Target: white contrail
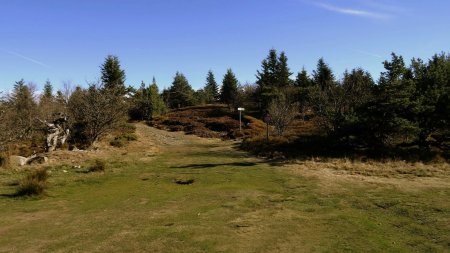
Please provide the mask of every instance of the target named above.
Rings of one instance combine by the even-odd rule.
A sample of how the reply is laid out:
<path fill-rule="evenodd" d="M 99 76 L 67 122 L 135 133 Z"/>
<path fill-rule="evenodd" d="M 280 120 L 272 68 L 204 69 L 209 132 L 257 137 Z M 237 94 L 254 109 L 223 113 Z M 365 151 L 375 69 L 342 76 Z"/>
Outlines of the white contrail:
<path fill-rule="evenodd" d="M 346 8 L 333 5 L 325 3 L 315 3 L 315 5 L 323 9 L 334 12 L 349 15 L 377 19 L 384 20 L 388 19 L 392 17 L 391 15 L 381 13 L 365 10 L 350 8 Z"/>
<path fill-rule="evenodd" d="M 2 51 L 6 52 L 7 53 L 23 59 L 28 61 L 39 65 L 47 68 L 51 68 L 50 66 L 42 62 L 26 56 L 16 52 L 2 49 Z"/>

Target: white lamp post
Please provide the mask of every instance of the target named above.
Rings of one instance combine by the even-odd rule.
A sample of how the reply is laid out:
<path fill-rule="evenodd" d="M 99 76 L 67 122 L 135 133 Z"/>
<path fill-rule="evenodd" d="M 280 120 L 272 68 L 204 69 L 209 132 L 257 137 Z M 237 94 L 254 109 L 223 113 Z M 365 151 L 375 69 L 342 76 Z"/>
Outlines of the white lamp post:
<path fill-rule="evenodd" d="M 238 107 L 240 108 L 238 108 L 239 114 L 239 122 L 240 122 L 239 126 L 240 132 L 242 132 L 241 128 L 242 124 L 241 121 L 242 121 L 241 117 L 242 119 L 241 113 L 242 115 L 242 111 L 245 111 L 245 108 Z"/>

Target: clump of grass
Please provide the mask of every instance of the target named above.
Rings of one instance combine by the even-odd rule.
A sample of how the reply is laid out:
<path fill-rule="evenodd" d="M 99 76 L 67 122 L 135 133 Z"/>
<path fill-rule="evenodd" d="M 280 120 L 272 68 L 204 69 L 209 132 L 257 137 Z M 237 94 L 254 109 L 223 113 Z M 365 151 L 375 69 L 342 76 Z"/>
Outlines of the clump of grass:
<path fill-rule="evenodd" d="M 37 196 L 43 194 L 45 190 L 47 187 L 47 180 L 49 176 L 46 168 L 42 168 L 44 169 L 38 169 L 32 172 L 19 182 L 19 187 L 16 194 L 18 196 Z"/>
<path fill-rule="evenodd" d="M 6 154 L 0 153 L 0 168 L 2 168 L 7 167 L 8 163 L 8 159 Z"/>
<path fill-rule="evenodd" d="M 125 133 L 121 135 L 114 138 L 115 139 L 110 142 L 111 147 L 112 146 L 117 147 L 121 147 L 125 146 L 128 142 L 135 141 L 138 139 L 137 135 L 133 133 Z"/>
<path fill-rule="evenodd" d="M 88 168 L 88 172 L 103 172 L 107 169 L 107 165 L 105 161 L 98 159 L 96 160 L 95 160 L 93 164 Z"/>

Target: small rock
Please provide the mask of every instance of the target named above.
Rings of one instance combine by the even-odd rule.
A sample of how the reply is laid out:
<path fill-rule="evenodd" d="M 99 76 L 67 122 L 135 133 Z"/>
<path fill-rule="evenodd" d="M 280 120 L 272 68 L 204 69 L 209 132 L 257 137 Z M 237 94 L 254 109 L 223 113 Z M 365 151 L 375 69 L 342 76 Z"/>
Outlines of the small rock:
<path fill-rule="evenodd" d="M 21 166 L 23 166 L 27 164 L 28 158 L 21 156 L 10 156 L 10 161 L 12 165 Z"/>

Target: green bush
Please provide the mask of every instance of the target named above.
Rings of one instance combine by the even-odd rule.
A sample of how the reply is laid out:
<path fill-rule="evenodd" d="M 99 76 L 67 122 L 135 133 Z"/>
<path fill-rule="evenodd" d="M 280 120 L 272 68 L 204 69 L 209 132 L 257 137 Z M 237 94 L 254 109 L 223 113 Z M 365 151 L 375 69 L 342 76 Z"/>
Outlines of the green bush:
<path fill-rule="evenodd" d="M 35 196 L 43 194 L 45 189 L 47 188 L 47 180 L 49 176 L 46 169 L 45 168 L 43 169 L 39 169 L 32 172 L 19 182 L 19 187 L 17 191 L 17 196 Z"/>

